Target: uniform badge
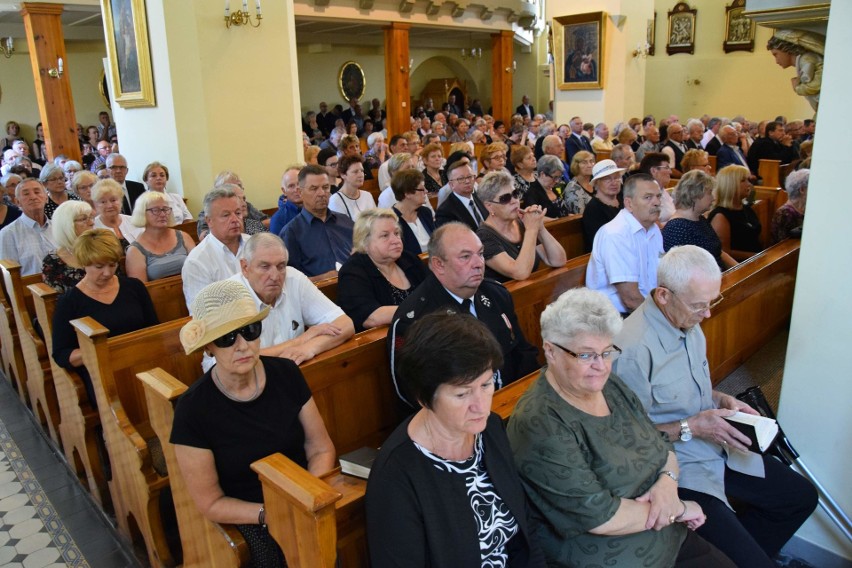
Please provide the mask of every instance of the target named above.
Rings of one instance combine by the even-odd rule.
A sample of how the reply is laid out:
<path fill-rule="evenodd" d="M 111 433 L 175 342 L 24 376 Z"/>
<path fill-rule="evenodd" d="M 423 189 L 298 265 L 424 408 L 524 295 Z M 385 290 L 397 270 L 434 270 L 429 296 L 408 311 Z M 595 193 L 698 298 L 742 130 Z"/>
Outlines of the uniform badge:
<path fill-rule="evenodd" d="M 486 307 L 490 307 L 491 303 L 490 299 L 485 296 L 486 295 L 481 295 L 480 298 L 481 303 Z"/>
<path fill-rule="evenodd" d="M 406 316 L 408 319 L 413 319 L 415 315 L 415 312 L 413 311 L 411 311 L 407 313 Z"/>

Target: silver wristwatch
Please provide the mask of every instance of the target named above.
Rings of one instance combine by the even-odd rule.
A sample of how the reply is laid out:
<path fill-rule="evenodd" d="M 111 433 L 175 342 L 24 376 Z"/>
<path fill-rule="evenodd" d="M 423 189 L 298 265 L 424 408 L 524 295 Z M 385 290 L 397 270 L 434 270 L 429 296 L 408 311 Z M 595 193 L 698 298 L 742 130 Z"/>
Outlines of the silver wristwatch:
<path fill-rule="evenodd" d="M 687 419 L 681 419 L 680 422 L 681 429 L 680 430 L 680 441 L 687 442 L 691 440 L 693 436 L 688 424 Z"/>

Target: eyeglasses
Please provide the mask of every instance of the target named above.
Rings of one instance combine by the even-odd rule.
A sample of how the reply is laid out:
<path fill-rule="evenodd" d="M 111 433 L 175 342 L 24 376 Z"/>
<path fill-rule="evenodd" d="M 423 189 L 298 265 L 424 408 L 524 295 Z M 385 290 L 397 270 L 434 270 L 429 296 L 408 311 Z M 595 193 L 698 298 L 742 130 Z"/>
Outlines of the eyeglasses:
<path fill-rule="evenodd" d="M 656 169 L 667 170 L 671 170 L 671 166 L 669 165 L 658 165 L 660 166 L 655 166 L 652 168 Z"/>
<path fill-rule="evenodd" d="M 522 195 L 521 191 L 516 189 L 509 193 L 505 193 L 500 195 L 496 200 L 490 202 L 503 205 L 509 204 L 514 198 L 519 200 Z"/>
<path fill-rule="evenodd" d="M 698 307 L 688 304 L 679 296 L 672 290 L 669 290 L 673 296 L 678 298 L 683 305 L 690 309 L 693 315 L 700 315 L 708 311 L 711 311 L 715 308 L 724 300 L 724 296 L 721 293 L 718 298 L 705 306 Z"/>
<path fill-rule="evenodd" d="M 167 206 L 162 207 L 155 207 L 146 209 L 146 211 L 156 216 L 169 214 L 172 212 L 172 208 Z"/>
<path fill-rule="evenodd" d="M 337 168 L 338 164 L 338 162 L 327 162 L 326 164 L 326 168 L 327 167 Z"/>
<path fill-rule="evenodd" d="M 258 321 L 245 326 L 236 330 L 232 331 L 225 335 L 213 340 L 213 344 L 220 348 L 227 348 L 233 346 L 236 341 L 237 335 L 241 335 L 247 342 L 255 341 L 260 336 L 262 329 L 262 322 Z"/>
<path fill-rule="evenodd" d="M 576 353 L 558 344 L 551 342 L 551 344 L 557 347 L 571 356 L 575 358 L 579 362 L 585 365 L 590 365 L 599 358 L 605 362 L 611 362 L 617 359 L 623 351 L 619 347 L 612 345 L 610 349 L 606 350 L 601 353 L 589 352 Z"/>
<path fill-rule="evenodd" d="M 127 166 L 118 165 L 115 165 L 111 166 L 107 169 L 114 170 L 126 170 L 127 168 Z"/>
<path fill-rule="evenodd" d="M 475 179 L 475 175 L 470 175 L 468 176 L 464 176 L 458 177 L 453 180 L 449 180 L 453 182 L 465 183 L 469 182 Z"/>
<path fill-rule="evenodd" d="M 84 223 L 93 222 L 95 218 L 95 215 L 91 214 L 93 215 L 79 216 L 74 218 L 74 223 Z"/>

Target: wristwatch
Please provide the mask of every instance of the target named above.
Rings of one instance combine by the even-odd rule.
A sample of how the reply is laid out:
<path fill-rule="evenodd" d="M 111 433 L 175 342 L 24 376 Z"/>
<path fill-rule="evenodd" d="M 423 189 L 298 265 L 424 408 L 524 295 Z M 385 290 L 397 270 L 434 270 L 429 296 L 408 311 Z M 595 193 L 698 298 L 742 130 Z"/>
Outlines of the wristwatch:
<path fill-rule="evenodd" d="M 688 424 L 687 419 L 681 419 L 680 422 L 681 429 L 680 430 L 680 441 L 687 442 L 691 440 L 693 436 Z"/>

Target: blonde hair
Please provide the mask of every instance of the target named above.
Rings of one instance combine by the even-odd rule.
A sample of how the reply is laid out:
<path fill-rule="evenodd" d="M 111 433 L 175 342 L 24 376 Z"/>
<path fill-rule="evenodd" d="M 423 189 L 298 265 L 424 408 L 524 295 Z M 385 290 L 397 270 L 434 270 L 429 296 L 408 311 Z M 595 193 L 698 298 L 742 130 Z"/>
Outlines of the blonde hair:
<path fill-rule="evenodd" d="M 139 196 L 135 202 L 130 220 L 133 225 L 137 227 L 147 227 L 146 211 L 153 203 L 160 202 L 171 208 L 172 204 L 165 193 L 156 191 L 145 191 Z M 170 227 L 176 224 L 174 213 L 172 210 L 168 215 L 168 224 Z"/>
<path fill-rule="evenodd" d="M 117 196 L 119 199 L 123 198 L 123 191 L 121 185 L 111 178 L 99 180 L 93 187 L 91 193 L 93 201 L 97 202 L 103 197 L 107 195 Z"/>
<path fill-rule="evenodd" d="M 730 165 L 721 169 L 716 175 L 716 205 L 725 208 L 735 208 L 735 201 L 737 197 L 739 189 L 739 184 L 750 176 L 750 170 L 744 166 L 734 165 Z"/>
<path fill-rule="evenodd" d="M 373 226 L 375 222 L 381 219 L 388 219 L 392 220 L 399 226 L 399 220 L 396 214 L 391 209 L 379 208 L 372 208 L 361 213 L 355 222 L 353 233 L 353 253 L 366 253 L 368 244 L 371 236 Z"/>
<path fill-rule="evenodd" d="M 90 229 L 81 234 L 77 239 L 73 249 L 74 255 L 79 265 L 83 267 L 91 265 L 99 262 L 119 262 L 123 256 L 123 251 L 120 243 L 113 231 L 106 229 Z"/>
<path fill-rule="evenodd" d="M 572 176 L 578 176 L 580 169 L 580 161 L 586 160 L 590 158 L 594 159 L 594 154 L 587 151 L 583 151 L 581 150 L 574 154 L 571 161 L 570 168 L 570 172 Z"/>
<path fill-rule="evenodd" d="M 84 201 L 74 201 L 71 200 L 61 203 L 54 212 L 51 221 L 51 230 L 54 241 L 58 249 L 71 250 L 78 237 L 75 228 L 75 218 L 80 215 L 92 215 L 93 211 L 90 205 Z"/>

